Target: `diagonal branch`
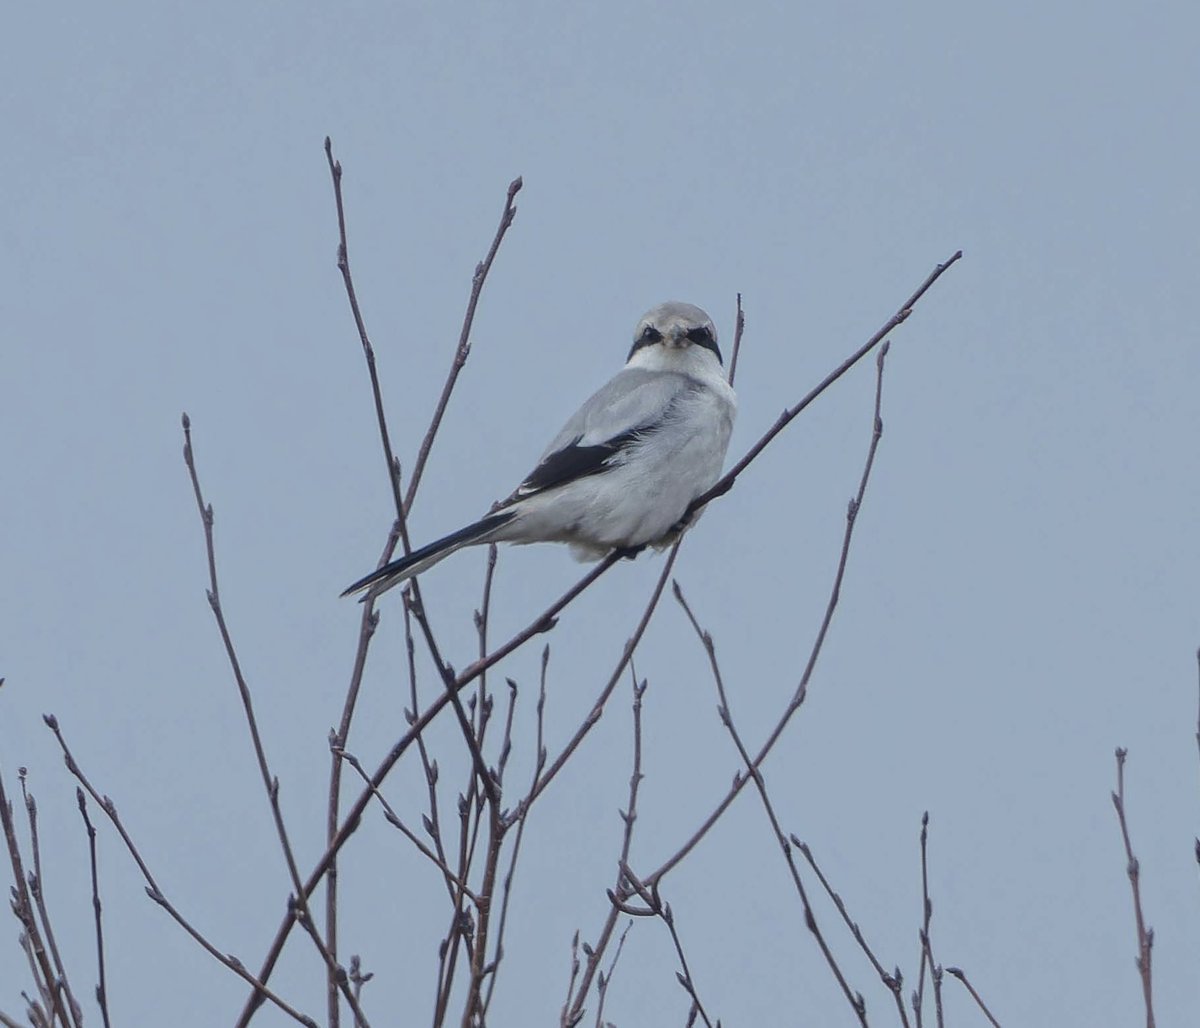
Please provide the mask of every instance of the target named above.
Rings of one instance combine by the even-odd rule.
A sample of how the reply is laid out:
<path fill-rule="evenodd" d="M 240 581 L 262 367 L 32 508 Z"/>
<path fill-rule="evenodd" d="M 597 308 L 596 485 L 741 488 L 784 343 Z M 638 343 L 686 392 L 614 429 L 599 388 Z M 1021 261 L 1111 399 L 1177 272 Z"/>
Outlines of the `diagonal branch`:
<path fill-rule="evenodd" d="M 215 563 L 214 514 L 212 505 L 204 500 L 194 458 L 189 418 L 186 413 L 182 417 L 185 440 L 184 458 L 203 525 L 209 574 L 208 600 L 216 621 L 235 680 L 249 729 L 258 766 L 294 890 L 294 896 L 299 914 L 309 925 L 315 925 L 308 903 L 308 895 L 303 888 L 279 801 L 279 780 L 270 771 L 255 714 L 251 695 L 223 614 Z M 368 1023 L 351 989 L 344 971 L 337 963 L 336 958 L 315 930 L 309 933 L 333 980 L 355 1015 L 357 1025 L 365 1027 Z"/>
<path fill-rule="evenodd" d="M 914 306 L 943 273 L 963 256 L 960 250 L 933 271 L 883 327 L 795 406 L 784 411 L 777 421 L 721 480 L 689 506 L 691 512 L 730 490 L 739 475 L 798 414 L 880 342 L 886 334 L 908 318 Z M 458 675 L 454 684 L 455 692 L 536 635 L 549 630 L 562 610 L 621 558 L 615 551 L 603 560 L 529 626 L 483 659 L 475 662 Z M 755 760 L 761 763 L 794 712 L 801 704 L 837 600 L 837 591 L 844 573 L 855 516 L 869 469 L 869 463 L 857 500 L 852 502 L 834 592 L 820 633 L 792 704 Z M 338 852 L 353 832 L 372 793 L 365 789 L 355 802 L 304 886 L 309 893 L 321 881 Z M 387 754 L 370 780 L 376 788 L 382 783 L 401 756 L 449 701 L 447 693 L 438 696 Z M 683 858 L 727 808 L 745 783 L 740 781 L 682 851 L 655 873 L 660 877 Z M 285 918 L 278 930 L 258 975 L 264 983 L 272 972 L 292 927 L 290 920 Z M 564 752 L 544 774 L 535 796 L 550 781 L 599 716 L 594 711 Z M 236 1024 L 241 1028 L 246 1025 L 261 1000 L 252 995 Z M 518 179 L 510 189 L 513 196 L 521 183 Z M 615 683 L 601 696 L 605 700 Z"/>
<path fill-rule="evenodd" d="M 64 738 L 55 715 L 44 715 L 44 722 L 54 734 L 69 772 L 73 775 L 91 798 L 104 812 L 120 836 L 127 850 L 139 869 L 147 885 L 146 890 L 148 896 L 171 916 L 181 928 L 217 961 L 247 982 L 257 994 L 268 1000 L 293 1019 L 308 1028 L 317 1028 L 316 1021 L 299 1012 L 270 990 L 266 983 L 250 974 L 240 960 L 219 950 L 193 926 L 166 897 L 119 816 L 114 802 L 96 790 L 77 763 Z"/>
<path fill-rule="evenodd" d="M 859 925 L 851 917 L 841 896 L 835 891 L 815 860 L 810 847 L 793 834 L 790 838 L 792 843 L 799 849 L 813 870 L 826 893 L 834 903 L 851 933 L 885 985 L 893 995 L 899 1017 L 903 1028 L 910 1028 L 910 1024 L 904 1004 L 903 995 L 903 976 L 898 966 L 890 973 L 884 968 L 867 942 Z"/>
<path fill-rule="evenodd" d="M 960 967 L 946 967 L 944 971 L 959 980 L 967 990 L 983 1013 L 988 1019 L 993 1028 L 1000 1028 L 1000 1024 L 986 1005 L 977 991 L 972 985 Z"/>
<path fill-rule="evenodd" d="M 807 690 L 839 600 L 857 517 L 864 499 L 882 432 L 882 420 L 880 414 L 882 376 L 876 380 L 876 400 L 874 429 L 856 494 L 849 502 L 839 561 L 824 616 L 796 691 L 763 745 L 753 759 L 753 768 L 759 769 L 806 698 Z M 738 775 L 723 799 L 683 845 L 658 868 L 647 877 L 646 881 L 656 884 L 694 849 L 723 815 L 750 779 L 750 775 Z M 881 369 L 888 350 L 888 343 L 884 343 L 876 362 Z"/>
<path fill-rule="evenodd" d="M 686 600 L 678 583 L 673 581 L 673 591 L 706 653 L 717 690 L 719 702 L 718 713 L 722 723 L 730 734 L 749 776 L 754 782 L 772 829 L 783 853 L 802 905 L 805 925 L 816 941 L 827 964 L 863 1028 L 867 1028 L 864 998 L 860 992 L 852 990 L 817 922 L 792 851 L 793 844 L 784 833 L 766 788 L 765 781 L 743 742 L 734 722 L 711 634 L 702 628 Z"/>
<path fill-rule="evenodd" d="M 357 828 L 363 812 L 373 796 L 373 790 L 380 787 L 397 762 L 449 702 L 448 691 L 442 691 L 419 716 L 414 710 L 410 727 L 385 756 L 370 778 L 370 783 L 352 804 L 341 825 L 304 885 L 304 893 L 310 896 L 325 875 L 337 854 Z M 621 558 L 615 552 L 602 560 L 527 626 L 483 659 L 476 661 L 459 673 L 454 682 L 454 692 L 460 691 L 484 672 L 534 637 L 552 629 L 559 614 Z M 292 928 L 292 918 L 289 914 L 281 923 L 260 969 L 259 980 L 265 982 L 273 971 Z M 260 1002 L 256 997 L 250 997 L 236 1023 L 241 1028 L 249 1022 Z"/>
<path fill-rule="evenodd" d="M 405 497 L 405 511 L 410 510 L 457 378 L 470 352 L 470 336 L 477 307 L 487 277 L 500 246 L 516 214 L 515 198 L 523 185 L 522 177 L 516 177 L 508 187 L 505 204 L 497 230 L 485 258 L 476 267 L 472 281 L 472 286 L 457 346 L 449 372 L 426 434 L 420 445 Z"/>
<path fill-rule="evenodd" d="M 780 432 L 819 396 L 882 341 L 888 334 L 908 319 L 915 305 L 947 269 L 963 257 L 960 249 L 944 262 L 938 265 L 901 307 L 878 331 L 795 405 L 785 410 L 772 426 L 724 476 L 706 492 L 692 502 L 688 509 L 688 515 L 730 490 L 739 476 Z"/>

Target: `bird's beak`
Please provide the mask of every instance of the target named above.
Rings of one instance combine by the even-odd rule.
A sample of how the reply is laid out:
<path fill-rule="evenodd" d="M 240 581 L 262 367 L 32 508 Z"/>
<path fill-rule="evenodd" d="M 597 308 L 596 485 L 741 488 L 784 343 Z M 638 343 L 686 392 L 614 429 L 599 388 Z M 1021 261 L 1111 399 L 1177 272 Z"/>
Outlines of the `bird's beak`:
<path fill-rule="evenodd" d="M 670 347 L 680 349 L 686 348 L 691 344 L 686 333 L 681 326 L 674 326 L 666 334 L 665 340 Z"/>

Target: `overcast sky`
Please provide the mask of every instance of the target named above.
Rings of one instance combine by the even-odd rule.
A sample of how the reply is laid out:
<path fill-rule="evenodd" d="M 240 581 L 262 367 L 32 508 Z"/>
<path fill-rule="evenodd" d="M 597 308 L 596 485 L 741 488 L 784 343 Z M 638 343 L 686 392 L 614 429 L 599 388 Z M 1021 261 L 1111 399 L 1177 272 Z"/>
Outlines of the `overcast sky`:
<path fill-rule="evenodd" d="M 1143 1016 L 1125 858 L 1111 804 L 1114 747 L 1129 746 L 1128 806 L 1154 948 L 1159 1023 L 1192 1024 L 1200 1013 L 1196 747 L 1200 476 L 1200 357 L 1194 308 L 1200 261 L 1196 5 L 635 3 L 26 4 L 7 18 L 1 73 L 0 346 L 0 767 L 11 794 L 23 764 L 41 805 L 46 887 L 78 993 L 92 994 L 94 957 L 85 849 L 70 779 L 40 715 L 53 711 L 98 788 L 113 797 L 168 894 L 224 950 L 258 965 L 289 890 L 237 697 L 207 602 L 203 535 L 181 457 L 180 412 L 188 410 L 216 533 L 223 597 L 304 871 L 322 850 L 328 746 L 351 669 L 360 609 L 336 594 L 376 561 L 392 512 L 362 357 L 334 261 L 336 222 L 321 140 L 329 133 L 343 162 L 355 279 L 376 347 L 396 452 L 409 468 L 455 344 L 473 269 L 491 239 L 509 180 L 524 175 L 518 215 L 483 295 L 469 359 L 412 515 L 414 542 L 459 527 L 513 488 L 574 406 L 620 366 L 640 313 L 667 298 L 705 306 L 729 344 L 737 291 L 748 310 L 732 459 L 881 324 L 940 259 L 965 251 L 894 338 L 884 381 L 884 434 L 833 627 L 805 705 L 765 769 L 784 827 L 809 842 L 883 960 L 915 980 L 920 908 L 919 823 L 928 809 L 936 957 L 966 970 L 1003 1025 L 1136 1024 Z M 739 728 L 757 743 L 794 690 L 822 613 L 870 431 L 874 366 L 864 363 L 796 421 L 687 537 L 675 573 L 716 642 Z M 759 802 L 749 792 L 665 886 L 706 1008 L 728 1026 L 856 1023 L 811 939 Z M 533 810 L 492 1024 L 554 1024 L 567 986 L 571 933 L 593 939 L 607 908 L 631 766 L 628 690 L 623 686 L 573 763 Z M 646 768 L 633 866 L 652 869 L 686 838 L 738 769 L 703 655 L 677 605 L 665 598 L 635 659 L 645 679 Z M 374 1024 L 427 1024 L 445 905 L 436 873 L 375 812 L 345 852 L 344 945 L 377 974 L 364 996 Z M 246 992 L 153 905 L 108 825 L 99 838 L 114 1024 L 198 1026 L 231 1023 Z M 593 702 L 643 607 L 663 558 L 620 564 L 566 614 L 552 636 L 546 728 L 554 752 Z M 604 1013 L 622 1028 L 683 1023 L 687 1008 L 664 926 L 645 921 L 631 931 Z M 403 730 L 404 659 L 399 597 L 386 598 L 351 746 L 371 766 Z M 581 574 L 564 549 L 504 550 L 497 575 L 495 639 L 521 626 Z M 484 558 L 471 550 L 426 574 L 426 598 L 454 665 L 471 660 Z M 889 997 L 824 903 L 817 911 L 875 1025 L 895 1023 Z M 273 983 L 306 1013 L 323 1017 L 323 988 L 310 947 L 295 938 Z M 521 686 L 517 775 L 529 769 L 540 639 L 501 668 Z M 0 933 L 0 1011 L 19 1017 L 28 971 L 8 915 Z M 424 785 L 407 764 L 389 781 L 389 798 L 418 824 Z M 946 981 L 949 1024 L 984 1024 L 957 982 Z M 456 737 L 438 727 L 449 767 Z"/>

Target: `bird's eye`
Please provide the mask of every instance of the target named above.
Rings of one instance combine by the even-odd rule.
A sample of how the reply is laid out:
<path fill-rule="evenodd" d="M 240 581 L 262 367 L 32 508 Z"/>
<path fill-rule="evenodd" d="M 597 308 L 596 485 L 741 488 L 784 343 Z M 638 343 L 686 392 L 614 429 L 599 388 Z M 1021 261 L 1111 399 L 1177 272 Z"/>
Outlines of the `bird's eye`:
<path fill-rule="evenodd" d="M 663 337 L 661 332 L 652 326 L 647 325 L 640 335 L 640 341 L 650 343 L 661 341 Z"/>
<path fill-rule="evenodd" d="M 691 330 L 687 333 L 687 337 L 692 343 L 702 345 L 711 342 L 711 335 L 707 327 L 699 327 Z"/>

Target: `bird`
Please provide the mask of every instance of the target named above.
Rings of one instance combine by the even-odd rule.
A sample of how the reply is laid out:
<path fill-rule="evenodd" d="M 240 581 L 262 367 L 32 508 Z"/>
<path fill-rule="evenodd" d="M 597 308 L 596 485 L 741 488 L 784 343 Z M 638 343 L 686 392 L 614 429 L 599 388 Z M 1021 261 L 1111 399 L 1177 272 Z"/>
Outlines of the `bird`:
<path fill-rule="evenodd" d="M 479 520 L 373 570 L 346 588 L 343 597 L 362 593 L 361 600 L 373 599 L 465 547 L 498 542 L 558 542 L 568 544 L 577 560 L 596 560 L 616 550 L 631 557 L 646 547 L 667 548 L 697 519 L 687 517 L 690 504 L 719 480 L 737 410 L 736 395 L 725 374 L 715 326 L 703 309 L 688 303 L 666 302 L 651 309 L 638 321 L 625 367 L 583 403 L 551 441 L 536 466 L 515 490 Z"/>

